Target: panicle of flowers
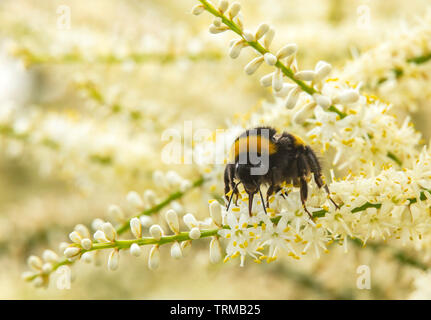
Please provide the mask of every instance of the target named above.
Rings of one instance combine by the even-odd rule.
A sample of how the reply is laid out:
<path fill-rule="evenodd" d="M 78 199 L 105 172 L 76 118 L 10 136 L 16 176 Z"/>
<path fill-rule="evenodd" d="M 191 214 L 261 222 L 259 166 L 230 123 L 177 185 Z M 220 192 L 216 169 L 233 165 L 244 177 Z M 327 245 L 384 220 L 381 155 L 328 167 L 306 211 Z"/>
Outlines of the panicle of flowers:
<path fill-rule="evenodd" d="M 60 246 L 60 251 L 64 254 L 60 257 L 50 250 L 46 250 L 43 255 L 44 262 L 36 256 L 29 257 L 29 265 L 32 270 L 23 274 L 25 280 L 34 282 L 36 286 L 48 286 L 50 274 L 61 266 L 73 264 L 76 260 L 81 260 L 87 263 L 93 263 L 97 266 L 101 264 L 100 250 L 111 249 L 107 264 L 109 270 L 115 270 L 119 267 L 120 257 L 120 251 L 124 249 L 130 249 L 130 254 L 137 257 L 142 254 L 141 245 L 154 244 L 149 256 L 149 268 L 154 269 L 158 266 L 159 256 L 158 247 L 165 234 L 161 226 L 154 223 L 153 215 L 169 205 L 173 208 L 182 208 L 176 200 L 180 199 L 186 192 L 203 184 L 204 179 L 200 178 L 192 182 L 173 172 L 161 173 L 172 189 L 175 185 L 178 189 L 161 201 L 153 190 L 148 189 L 143 192 L 143 198 L 137 191 L 130 191 L 126 197 L 128 206 L 124 209 L 117 205 L 113 204 L 108 207 L 107 216 L 111 222 L 98 218 L 91 223 L 92 234 L 86 226 L 80 224 L 76 225 L 74 229 L 69 235 L 70 243 L 63 242 Z M 187 243 L 182 237 L 177 212 L 173 209 L 169 209 L 165 215 L 168 225 L 175 235 L 180 236 L 179 240 L 174 243 L 172 256 L 179 258 L 183 249 L 187 249 Z M 207 224 L 195 220 L 191 229 L 187 236 L 190 241 L 200 237 L 200 227 Z M 121 240 L 119 236 L 128 231 L 136 238 L 131 240 Z M 151 237 L 143 236 L 146 229 Z M 133 214 L 128 219 L 125 212 Z M 175 177 L 175 183 L 171 180 Z M 190 217 L 190 213 L 185 216 Z"/>
<path fill-rule="evenodd" d="M 428 9 L 425 15 L 412 26 L 404 24 L 391 35 L 390 39 L 370 50 L 365 52 L 343 66 L 343 70 L 339 73 L 343 79 L 357 82 L 362 81 L 364 89 L 394 104 L 396 108 L 402 111 L 415 112 L 429 100 L 431 96 L 428 76 L 431 69 L 430 61 L 431 57 L 431 9 Z"/>

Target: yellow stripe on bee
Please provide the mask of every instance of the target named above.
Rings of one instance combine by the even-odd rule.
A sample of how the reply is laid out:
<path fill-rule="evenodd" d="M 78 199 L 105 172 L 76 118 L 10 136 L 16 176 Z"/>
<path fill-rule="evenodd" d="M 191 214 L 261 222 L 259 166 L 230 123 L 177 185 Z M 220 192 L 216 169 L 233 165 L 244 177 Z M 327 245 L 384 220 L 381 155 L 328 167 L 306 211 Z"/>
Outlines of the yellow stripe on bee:
<path fill-rule="evenodd" d="M 292 134 L 292 135 L 294 138 L 294 145 L 297 146 L 301 146 L 306 145 L 305 143 L 301 138 L 297 136 Z"/>
<path fill-rule="evenodd" d="M 233 145 L 230 152 L 230 158 L 232 162 L 238 158 L 240 154 L 247 153 L 253 153 L 261 155 L 266 154 L 270 155 L 275 153 L 277 149 L 275 144 L 267 138 L 263 136 L 259 135 L 250 135 L 252 136 L 247 136 L 237 139 Z"/>

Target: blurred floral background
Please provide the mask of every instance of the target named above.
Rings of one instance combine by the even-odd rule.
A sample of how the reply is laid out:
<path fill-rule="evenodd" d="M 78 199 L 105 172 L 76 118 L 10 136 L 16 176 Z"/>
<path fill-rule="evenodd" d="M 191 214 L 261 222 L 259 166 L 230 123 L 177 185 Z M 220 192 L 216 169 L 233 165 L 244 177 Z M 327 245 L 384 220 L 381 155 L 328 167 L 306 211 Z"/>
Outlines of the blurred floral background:
<path fill-rule="evenodd" d="M 171 166 L 161 162 L 162 132 L 170 128 L 182 130 L 184 121 L 193 121 L 193 127 L 215 130 L 236 122 L 274 99 L 269 89 L 260 86 L 258 74 L 247 78 L 243 71 L 248 53 L 234 61 L 227 56 L 229 36 L 208 34 L 208 19 L 190 15 L 194 0 L 169 1 L 143 0 L 43 0 L 0 0 L 0 299 L 11 299 L 290 299 L 337 298 L 382 299 L 430 298 L 431 277 L 426 272 L 431 263 L 428 258 L 405 248 L 395 248 L 382 242 L 372 243 L 363 248 L 352 241 L 348 254 L 336 248 L 317 260 L 308 256 L 298 261 L 282 259 L 273 264 L 238 266 L 234 264 L 209 264 L 207 240 L 195 244 L 187 259 L 171 260 L 167 249 L 161 250 L 162 262 L 158 271 L 148 271 L 146 259 L 124 256 L 117 272 L 107 271 L 105 265 L 97 267 L 78 261 L 74 267 L 71 289 L 60 290 L 51 282 L 47 289 L 34 288 L 21 279 L 29 254 L 41 254 L 46 247 L 55 250 L 77 223 L 90 225 L 93 219 L 106 217 L 110 203 L 126 204 L 126 194 L 131 190 L 141 193 L 148 188 L 155 190 L 161 199 L 170 193 L 154 179 L 154 172 L 176 170 L 192 182 L 200 174 L 194 165 Z M 363 82 L 363 88 L 394 104 L 398 117 L 410 116 L 427 141 L 430 137 L 431 83 L 431 61 L 418 64 L 394 79 L 387 75 L 400 74 L 400 65 L 390 65 L 387 56 L 395 56 L 402 50 L 407 57 L 415 54 L 408 49 L 413 33 L 423 45 L 431 49 L 431 23 L 428 0 L 393 1 L 375 0 L 248 0 L 242 2 L 245 23 L 252 25 L 269 21 L 276 29 L 278 43 L 295 42 L 299 47 L 298 58 L 302 68 L 312 67 L 320 60 L 328 61 L 348 79 Z M 175 203 L 179 211 L 206 216 L 210 197 L 197 188 Z M 370 290 L 359 290 L 356 285 L 359 265 L 367 265 L 371 268 L 372 286 Z M 63 28 L 60 20 L 65 10 L 70 10 L 70 28 Z"/>

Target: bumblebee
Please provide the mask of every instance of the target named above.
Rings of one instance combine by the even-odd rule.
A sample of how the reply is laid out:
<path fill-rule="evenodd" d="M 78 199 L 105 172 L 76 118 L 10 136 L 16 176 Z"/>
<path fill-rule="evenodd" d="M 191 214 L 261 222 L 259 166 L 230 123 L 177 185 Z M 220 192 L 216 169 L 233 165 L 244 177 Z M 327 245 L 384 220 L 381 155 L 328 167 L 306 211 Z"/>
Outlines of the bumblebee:
<path fill-rule="evenodd" d="M 242 184 L 248 196 L 249 214 L 252 215 L 252 207 L 254 195 L 259 193 L 265 213 L 269 205 L 269 199 L 271 195 L 282 190 L 282 185 L 289 184 L 300 188 L 300 195 L 303 208 L 307 213 L 313 219 L 305 204 L 308 196 L 308 189 L 307 184 L 312 174 L 318 187 L 326 191 L 330 200 L 338 210 L 339 206 L 331 198 L 328 186 L 324 182 L 320 162 L 311 147 L 305 144 L 301 138 L 286 132 L 279 133 L 272 127 L 259 127 L 246 131 L 236 138 L 231 148 L 230 160 L 225 169 L 224 174 L 225 194 L 228 210 L 234 196 L 236 205 L 239 196 L 238 185 Z M 261 189 L 262 184 L 268 186 L 266 197 L 266 206 Z"/>

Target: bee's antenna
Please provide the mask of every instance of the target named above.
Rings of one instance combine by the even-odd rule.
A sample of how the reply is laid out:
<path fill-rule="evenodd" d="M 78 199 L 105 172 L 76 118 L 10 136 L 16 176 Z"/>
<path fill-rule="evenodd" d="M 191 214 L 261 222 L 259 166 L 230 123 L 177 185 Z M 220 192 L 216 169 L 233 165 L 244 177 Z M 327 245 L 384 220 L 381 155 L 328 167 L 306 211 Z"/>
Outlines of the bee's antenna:
<path fill-rule="evenodd" d="M 230 205 L 233 197 L 235 193 L 237 190 L 237 188 L 240 182 L 239 182 L 237 183 L 236 183 L 231 195 L 229 199 L 229 200 L 226 210 L 229 210 Z"/>
<path fill-rule="evenodd" d="M 264 200 L 260 187 L 259 188 L 258 187 L 261 199 L 262 204 L 265 214 L 267 214 L 267 213 Z"/>

